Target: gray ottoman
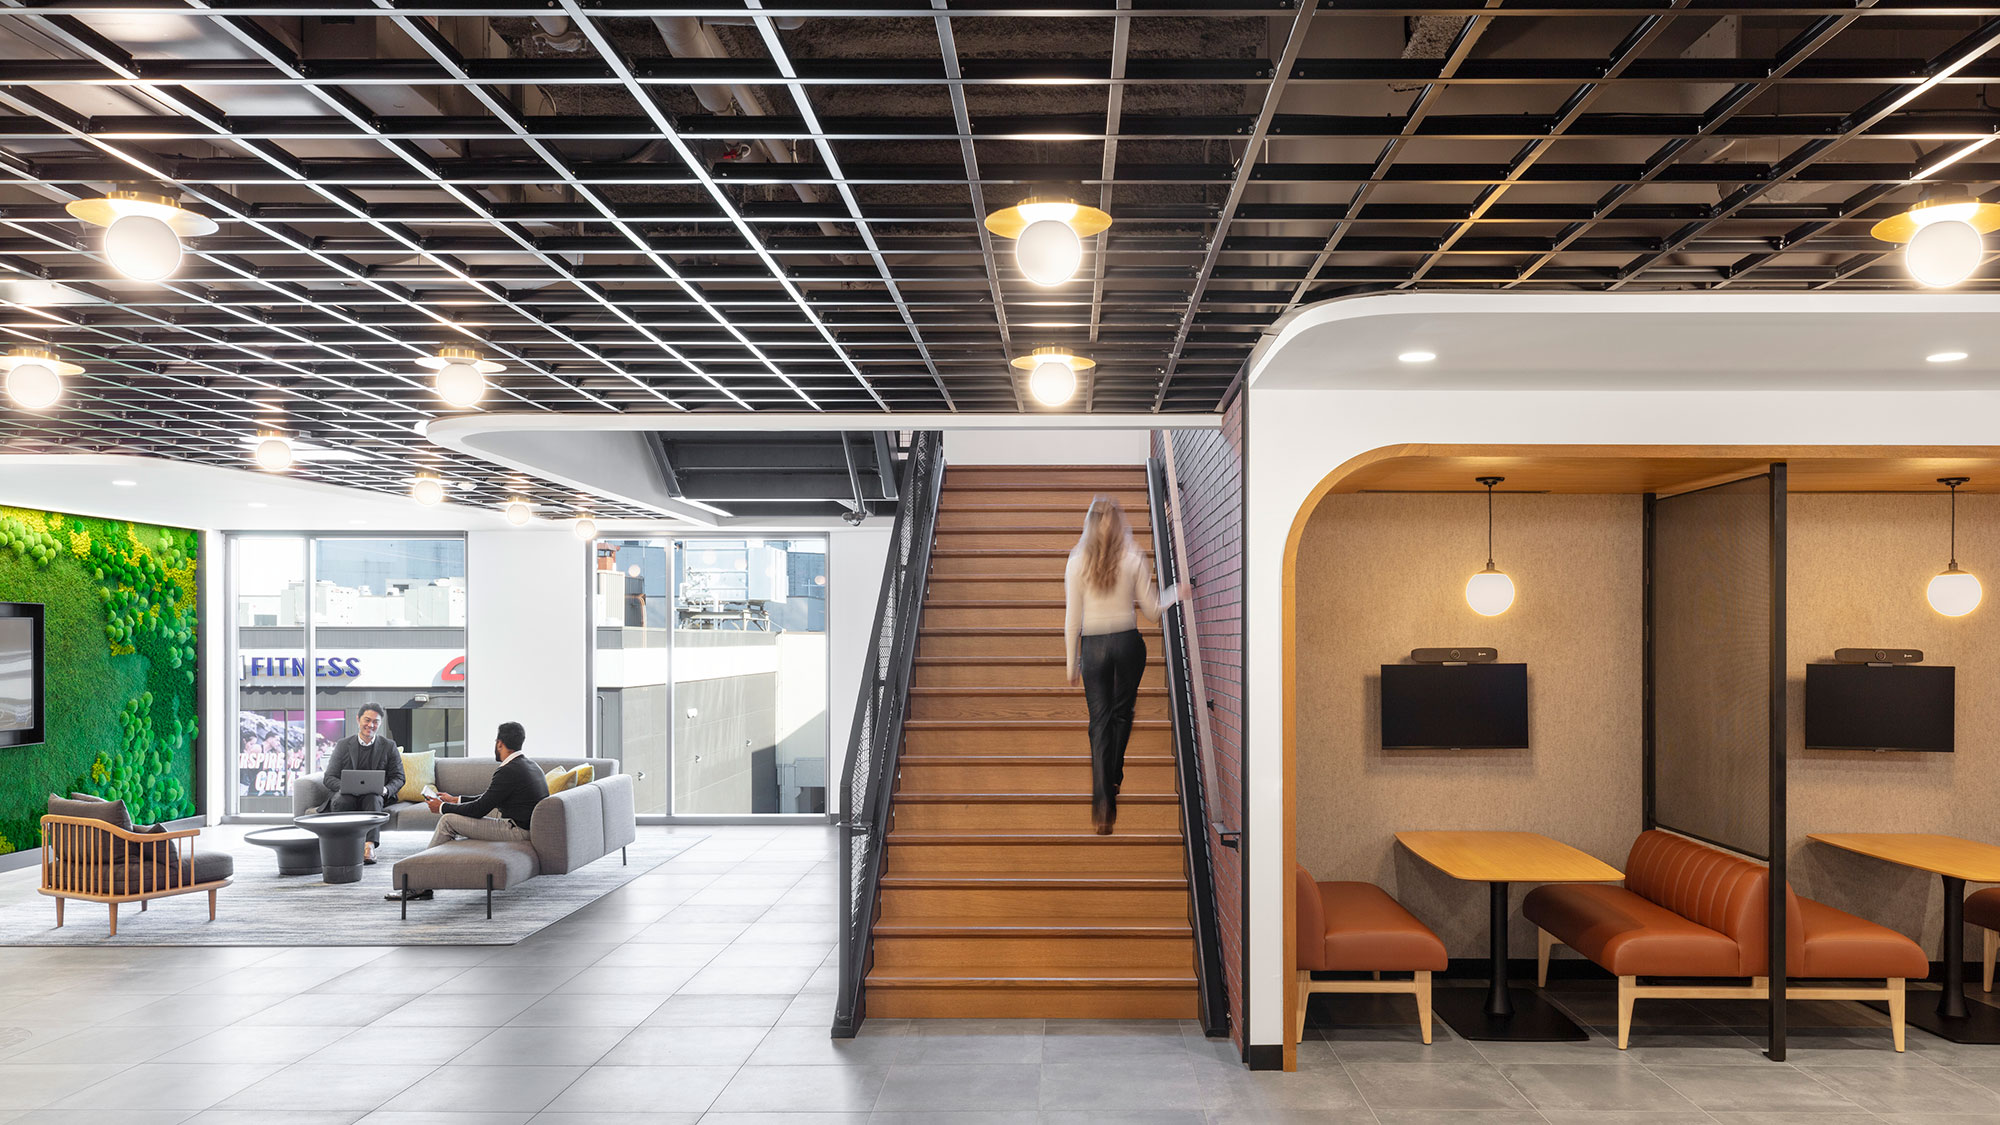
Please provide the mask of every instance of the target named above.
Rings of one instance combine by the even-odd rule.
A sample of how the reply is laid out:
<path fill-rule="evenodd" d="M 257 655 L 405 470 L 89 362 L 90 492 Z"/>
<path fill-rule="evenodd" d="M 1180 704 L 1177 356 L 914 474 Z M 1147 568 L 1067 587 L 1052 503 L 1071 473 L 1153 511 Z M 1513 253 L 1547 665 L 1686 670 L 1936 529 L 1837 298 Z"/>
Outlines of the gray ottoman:
<path fill-rule="evenodd" d="M 492 918 L 492 892 L 525 882 L 539 874 L 538 856 L 530 843 L 465 840 L 457 840 L 433 847 L 397 862 L 392 870 L 393 886 L 404 891 L 457 889 L 486 891 L 486 916 Z M 406 898 L 402 903 L 402 917 L 407 919 L 408 903 Z"/>

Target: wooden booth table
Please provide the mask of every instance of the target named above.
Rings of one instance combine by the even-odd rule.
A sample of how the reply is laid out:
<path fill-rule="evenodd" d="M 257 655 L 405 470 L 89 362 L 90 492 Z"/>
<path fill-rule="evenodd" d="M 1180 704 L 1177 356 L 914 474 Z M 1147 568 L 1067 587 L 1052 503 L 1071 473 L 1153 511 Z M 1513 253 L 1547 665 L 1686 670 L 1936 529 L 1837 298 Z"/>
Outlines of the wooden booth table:
<path fill-rule="evenodd" d="M 1508 985 L 1508 951 L 1509 887 L 1510 883 L 1606 882 L 1623 880 L 1622 872 L 1581 851 L 1538 833 L 1487 831 L 1412 831 L 1396 833 L 1396 839 L 1414 854 L 1457 880 L 1488 882 L 1490 895 L 1489 940 L 1491 963 L 1489 988 L 1483 999 L 1469 989 L 1439 989 L 1433 993 L 1433 1011 L 1467 1040 L 1582 1041 L 1589 1035 L 1553 1005 L 1532 992 L 1513 998 Z"/>
<path fill-rule="evenodd" d="M 2000 846 L 1943 835 L 1878 833 L 1809 833 L 1809 839 L 1866 856 L 1938 875 L 1943 883 L 1943 930 L 1940 949 L 1943 976 L 1941 996 L 1934 1011 L 1915 1004 L 1908 1005 L 1907 1022 L 1946 1039 L 1966 1044 L 2000 1044 L 2000 1010 L 1981 1003 L 1967 1004 L 1964 993 L 1964 903 L 1966 882 L 2000 883 Z"/>

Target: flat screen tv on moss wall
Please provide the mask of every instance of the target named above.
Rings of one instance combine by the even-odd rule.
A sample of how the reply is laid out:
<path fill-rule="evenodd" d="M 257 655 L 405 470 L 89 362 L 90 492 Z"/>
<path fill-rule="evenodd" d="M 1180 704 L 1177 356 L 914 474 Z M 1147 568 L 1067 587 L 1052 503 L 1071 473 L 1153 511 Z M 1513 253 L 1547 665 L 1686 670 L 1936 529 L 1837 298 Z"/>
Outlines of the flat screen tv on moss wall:
<path fill-rule="evenodd" d="M 83 792 L 124 802 L 133 821 L 148 824 L 196 815 L 196 750 L 199 733 L 199 534 L 191 530 L 0 505 L 0 606 L 40 606 L 40 706 L 33 708 L 40 740 L 29 743 L 26 731 L 0 731 L 0 854 L 38 848 L 48 795 Z M 0 616 L 0 728 L 25 725 L 20 716 L 19 616 Z"/>
<path fill-rule="evenodd" d="M 45 649 L 43 628 L 44 608 L 40 603 L 0 603 L 0 747 L 40 744 L 44 741 L 44 673 Z"/>

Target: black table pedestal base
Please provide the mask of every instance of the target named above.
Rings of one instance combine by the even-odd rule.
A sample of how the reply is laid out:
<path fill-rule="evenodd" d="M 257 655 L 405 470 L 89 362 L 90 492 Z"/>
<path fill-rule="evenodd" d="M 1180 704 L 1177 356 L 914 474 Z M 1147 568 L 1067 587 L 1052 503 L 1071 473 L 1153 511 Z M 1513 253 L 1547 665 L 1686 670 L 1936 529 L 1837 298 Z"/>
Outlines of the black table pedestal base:
<path fill-rule="evenodd" d="M 1587 1040 L 1589 1035 L 1557 1007 L 1534 992 L 1510 989 L 1508 995 L 1512 1013 L 1504 1018 L 1487 1015 L 1488 997 L 1486 989 L 1460 988 L 1434 988 L 1432 996 L 1432 1007 L 1435 1014 L 1463 1039 L 1475 1041 L 1558 1042 Z"/>
<path fill-rule="evenodd" d="M 1935 1000 L 1936 994 L 1928 991 L 1911 991 L 1906 994 L 1906 1024 L 1955 1043 L 1979 1045 L 2000 1045 L 2000 1009 L 1975 1001 L 1964 1002 L 1965 1016 L 1949 1017 L 1940 1014 Z M 1888 1005 L 1879 1002 L 1868 1002 L 1869 1007 L 1887 1013 Z"/>

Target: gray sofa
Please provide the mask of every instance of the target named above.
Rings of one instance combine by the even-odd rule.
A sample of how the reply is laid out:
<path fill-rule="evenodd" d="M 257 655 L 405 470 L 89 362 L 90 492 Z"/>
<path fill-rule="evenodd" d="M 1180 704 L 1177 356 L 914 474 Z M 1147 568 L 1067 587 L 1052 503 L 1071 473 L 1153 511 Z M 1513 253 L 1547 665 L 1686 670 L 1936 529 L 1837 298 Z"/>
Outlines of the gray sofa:
<path fill-rule="evenodd" d="M 486 891 L 486 917 L 492 917 L 492 892 L 513 887 L 537 876 L 567 874 L 636 841 L 635 801 L 632 777 L 614 774 L 542 799 L 533 810 L 529 842 L 457 840 L 433 847 L 397 862 L 392 871 L 392 886 L 407 891 L 459 889 Z M 402 917 L 408 917 L 408 900 L 402 903 Z"/>
<path fill-rule="evenodd" d="M 442 791 L 464 799 L 476 796 L 485 790 L 498 764 L 488 753 L 477 757 L 451 758 L 440 757 L 435 760 L 437 787 Z M 391 818 L 384 829 L 433 831 L 439 818 L 424 802 L 397 802 L 384 808 Z M 307 775 L 295 779 L 292 789 L 293 815 L 304 815 L 324 806 L 330 798 L 330 791 L 320 776 Z M 597 779 L 619 774 L 620 764 L 618 759 L 600 758 L 547 757 L 530 754 L 529 759 L 543 771 L 586 764 L 593 766 Z"/>

